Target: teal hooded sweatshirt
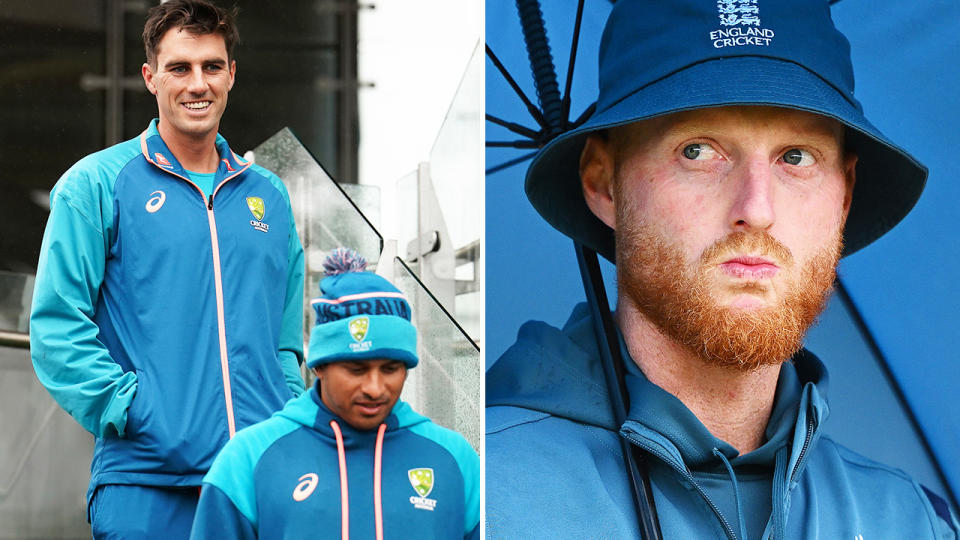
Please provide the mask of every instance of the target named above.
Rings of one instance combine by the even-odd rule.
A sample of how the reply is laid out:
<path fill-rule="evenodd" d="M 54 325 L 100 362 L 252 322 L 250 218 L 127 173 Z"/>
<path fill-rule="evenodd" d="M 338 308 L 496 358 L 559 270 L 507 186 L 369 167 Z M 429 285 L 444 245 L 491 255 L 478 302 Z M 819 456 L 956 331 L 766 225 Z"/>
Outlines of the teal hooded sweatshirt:
<path fill-rule="evenodd" d="M 628 365 L 627 384 L 631 404 L 627 420 L 618 427 L 613 421 L 591 319 L 585 304 L 580 304 L 562 331 L 541 322 L 529 322 L 520 329 L 518 340 L 487 373 L 486 452 L 486 536 L 491 539 L 538 538 L 640 539 L 638 524 L 618 438 L 622 436 L 645 452 L 661 530 L 665 539 L 840 539 L 957 539 L 957 521 L 940 498 L 926 490 L 902 471 L 876 463 L 836 443 L 821 432 L 829 410 L 825 398 L 827 375 L 820 360 L 803 350 L 781 368 L 775 402 L 762 447 L 744 455 L 712 434 L 680 400 L 647 380 L 631 360 L 621 340 L 620 346 Z"/>

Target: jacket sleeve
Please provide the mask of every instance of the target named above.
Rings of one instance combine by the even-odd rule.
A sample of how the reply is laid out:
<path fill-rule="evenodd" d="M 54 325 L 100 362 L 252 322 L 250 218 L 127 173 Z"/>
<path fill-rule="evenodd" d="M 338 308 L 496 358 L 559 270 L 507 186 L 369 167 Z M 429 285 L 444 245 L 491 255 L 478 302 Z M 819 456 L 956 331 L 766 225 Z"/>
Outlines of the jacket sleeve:
<path fill-rule="evenodd" d="M 123 371 L 98 338 L 99 329 L 93 318 L 105 270 L 112 216 L 112 196 L 104 193 L 104 185 L 91 181 L 88 173 L 74 168 L 67 172 L 51 194 L 51 211 L 44 234 L 38 265 L 30 322 L 31 358 L 38 378 L 56 401 L 86 429 L 98 437 L 125 435 L 128 409 L 137 389 L 136 373 Z"/>
<path fill-rule="evenodd" d="M 251 523 L 236 507 L 228 496 L 215 485 L 205 483 L 202 488 L 201 494 L 196 511 L 190 537 L 191 540 L 199 540 L 227 538 L 241 540 L 256 539 L 258 535 Z"/>
<path fill-rule="evenodd" d="M 305 387 L 300 370 L 300 365 L 303 361 L 303 314 L 304 252 L 297 232 L 292 210 L 290 210 L 290 229 L 288 237 L 288 274 L 278 356 L 288 386 L 295 397 L 304 393 Z"/>
<path fill-rule="evenodd" d="M 257 499 L 255 471 L 265 451 L 279 439 L 301 426 L 297 423 L 276 416 L 239 431 L 220 451 L 203 480 L 203 486 L 195 515 L 191 539 L 215 538 L 242 539 L 257 538 L 260 528 L 260 503 Z M 271 530 L 274 537 L 283 537 L 284 531 Z M 280 504 L 283 500 L 271 499 L 263 502 L 270 504 Z"/>

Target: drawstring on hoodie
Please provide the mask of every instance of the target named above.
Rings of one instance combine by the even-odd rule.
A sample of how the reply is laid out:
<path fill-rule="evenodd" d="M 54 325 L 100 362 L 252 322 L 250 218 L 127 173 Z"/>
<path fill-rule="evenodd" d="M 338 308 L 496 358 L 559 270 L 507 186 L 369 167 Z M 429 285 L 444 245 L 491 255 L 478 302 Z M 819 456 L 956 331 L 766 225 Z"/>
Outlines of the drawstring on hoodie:
<path fill-rule="evenodd" d="M 732 482 L 733 486 L 740 532 L 740 536 L 741 540 L 747 540 L 746 527 L 743 515 L 739 488 L 736 476 L 731 464 L 725 455 L 717 448 L 713 448 L 713 454 L 721 459 L 727 470 Z"/>
<path fill-rule="evenodd" d="M 381 501 L 381 480 L 382 446 L 386 425 L 381 423 L 378 430 L 375 451 L 374 478 L 375 523 L 376 537 L 377 540 L 383 540 L 382 506 Z"/>
<path fill-rule="evenodd" d="M 338 454 L 341 494 L 341 540 L 349 540 L 349 504 L 348 495 L 347 472 L 345 460 L 345 454 L 342 434 L 339 426 L 336 421 L 331 420 L 330 425 L 334 432 L 336 439 Z"/>
<path fill-rule="evenodd" d="M 343 438 L 340 428 L 335 420 L 331 420 L 329 423 L 334 433 L 337 445 L 341 492 L 341 540 L 349 540 L 349 509 L 346 462 Z M 374 478 L 375 528 L 377 540 L 383 540 L 382 504 L 381 487 L 382 455 L 383 440 L 387 425 L 381 424 L 378 430 L 375 449 Z"/>

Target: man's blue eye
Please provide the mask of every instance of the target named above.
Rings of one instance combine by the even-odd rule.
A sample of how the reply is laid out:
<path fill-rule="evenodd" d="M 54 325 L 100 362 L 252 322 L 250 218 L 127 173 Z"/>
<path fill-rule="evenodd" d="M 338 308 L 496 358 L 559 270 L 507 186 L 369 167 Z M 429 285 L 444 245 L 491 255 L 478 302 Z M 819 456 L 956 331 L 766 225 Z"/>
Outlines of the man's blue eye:
<path fill-rule="evenodd" d="M 704 143 L 692 143 L 683 147 L 682 152 L 683 156 L 687 159 L 694 160 L 708 160 L 717 158 L 718 153 L 710 144 Z"/>
<path fill-rule="evenodd" d="M 788 164 L 798 166 L 811 166 L 814 162 L 814 158 L 808 151 L 794 148 L 786 151 L 782 157 L 783 161 Z"/>

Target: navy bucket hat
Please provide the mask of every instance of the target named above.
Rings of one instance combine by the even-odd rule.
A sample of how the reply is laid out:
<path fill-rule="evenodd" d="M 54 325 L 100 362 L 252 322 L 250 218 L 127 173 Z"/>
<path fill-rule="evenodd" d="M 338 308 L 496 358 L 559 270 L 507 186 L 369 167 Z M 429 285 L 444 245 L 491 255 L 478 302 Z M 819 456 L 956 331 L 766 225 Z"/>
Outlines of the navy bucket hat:
<path fill-rule="evenodd" d="M 585 203 L 578 171 L 580 154 L 588 135 L 603 129 L 686 110 L 735 105 L 764 105 L 807 111 L 833 118 L 846 126 L 846 147 L 858 155 L 855 187 L 844 237 L 844 256 L 861 249 L 894 227 L 913 208 L 923 189 L 928 170 L 905 151 L 891 142 L 865 118 L 862 107 L 855 97 L 849 42 L 834 26 L 827 1 L 763 0 L 619 0 L 613 7 L 602 36 L 599 57 L 599 96 L 595 112 L 585 124 L 554 139 L 535 156 L 526 175 L 525 190 L 533 206 L 553 227 L 611 260 L 615 260 L 613 231 L 593 215 Z"/>

